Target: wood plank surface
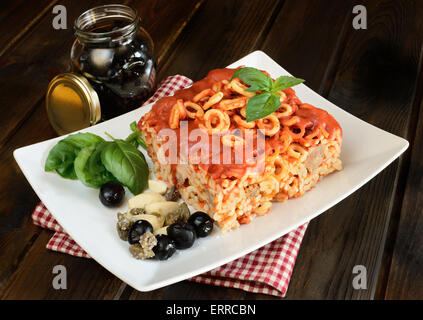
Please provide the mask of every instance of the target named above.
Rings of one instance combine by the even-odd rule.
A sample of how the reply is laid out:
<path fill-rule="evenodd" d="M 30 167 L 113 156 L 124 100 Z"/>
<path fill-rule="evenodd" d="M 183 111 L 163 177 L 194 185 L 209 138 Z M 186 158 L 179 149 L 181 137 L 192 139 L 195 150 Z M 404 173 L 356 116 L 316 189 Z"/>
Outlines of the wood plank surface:
<path fill-rule="evenodd" d="M 171 75 L 182 74 L 196 81 L 206 76 L 209 70 L 216 68 L 222 68 L 255 50 L 260 40 L 264 38 L 274 19 L 273 14 L 282 5 L 282 1 L 241 1 L 237 0 L 233 1 L 217 0 L 205 3 L 187 27 L 176 44 L 169 57 L 159 67 L 159 79 Z"/>
<path fill-rule="evenodd" d="M 31 113 L 35 104 L 43 98 L 49 81 L 56 75 L 69 69 L 70 50 L 74 39 L 72 26 L 65 30 L 55 30 L 52 26 L 52 17 L 48 14 L 18 42 L 15 46 L 5 53 L 3 61 L 0 65 L 0 103 L 4 105 L 13 101 L 13 107 L 5 108 L 3 116 L 0 120 L 0 125 L 3 129 L 0 134 L 0 146 L 4 144 L 7 139 L 22 123 Z M 184 0 L 170 3 L 162 0 L 153 5 L 151 1 L 144 1 L 132 3 L 141 17 L 147 17 L 143 24 L 155 41 L 158 56 L 168 51 L 167 46 L 171 45 L 183 27 L 198 7 L 201 2 L 200 0 Z M 115 3 L 115 0 L 92 0 L 81 2 L 78 6 L 72 5 L 72 1 L 68 0 L 61 3 L 67 8 L 67 17 L 70 24 L 84 11 L 100 4 Z M 158 25 L 157 20 L 165 22 Z"/>
<path fill-rule="evenodd" d="M 328 95 L 329 100 L 362 119 L 390 132 L 405 137 L 409 134 L 407 129 L 414 120 L 412 116 L 412 107 L 416 89 L 418 64 L 421 54 L 422 39 L 418 37 L 409 37 L 410 34 L 420 34 L 423 30 L 418 18 L 423 12 L 422 6 L 413 1 L 370 1 L 365 3 L 368 11 L 368 30 L 353 30 L 347 43 L 336 74 Z M 369 183 L 326 213 L 311 222 L 305 237 L 291 282 L 290 295 L 296 297 L 319 299 L 370 299 L 374 298 L 386 237 L 386 233 L 391 216 L 399 179 L 398 173 L 402 163 L 401 158 L 386 169 Z M 354 290 L 352 283 L 353 276 L 352 272 L 354 265 L 364 265 L 367 269 L 367 290 Z"/>
<path fill-rule="evenodd" d="M 374 125 L 410 140 L 411 150 L 358 191 L 311 222 L 304 238 L 289 286 L 287 299 L 421 299 L 423 295 L 423 232 L 422 203 L 423 173 L 422 150 L 423 136 L 423 75 L 421 71 L 423 35 L 423 3 L 417 0 L 363 0 L 360 4 L 366 5 L 368 16 L 368 30 L 352 29 L 352 8 L 357 1 L 259 0 L 246 1 L 236 0 L 183 0 L 172 2 L 161 0 L 127 0 L 141 15 L 142 23 L 155 41 L 158 60 L 158 79 L 175 74 L 183 74 L 195 80 L 202 79 L 210 69 L 224 66 L 257 49 L 264 51 L 295 76 L 305 78 L 307 85 L 345 110 Z M 18 147 L 55 137 L 45 113 L 43 97 L 49 80 L 56 74 L 66 69 L 74 30 L 55 31 L 51 26 L 50 8 L 54 1 L 32 1 L 28 13 L 20 10 L 27 2 L 7 0 L 4 11 L 0 12 L 0 26 L 10 27 L 11 32 L 0 35 L 0 43 L 4 53 L 0 58 L 0 99 L 3 115 L 0 119 L 0 178 L 3 186 L 0 191 L 0 299 L 275 299 L 279 298 L 239 290 L 205 285 L 185 281 L 150 292 L 142 293 L 129 287 L 94 261 L 49 251 L 44 247 L 54 233 L 32 225 L 30 214 L 38 199 L 13 159 L 12 152 Z M 117 1 L 88 0 L 77 4 L 69 0 L 60 2 L 68 8 L 68 21 L 72 21 L 84 10 L 95 5 Z M 61 291 L 52 288 L 52 268 L 59 264 L 66 266 L 68 273 L 68 289 Z M 354 265 L 364 265 L 367 269 L 367 290 L 354 290 L 352 286 Z M 14 26 L 11 22 L 18 18 L 22 20 Z"/>
<path fill-rule="evenodd" d="M 423 299 L 423 128 L 422 95 L 420 96 L 419 111 L 417 130 L 414 136 L 409 139 L 413 141 L 413 148 L 411 152 L 411 159 L 409 172 L 405 191 L 400 212 L 399 223 L 397 230 L 390 264 L 387 279 L 387 283 L 384 295 L 381 297 L 387 299 L 414 299 L 419 300 Z M 421 94 L 421 87 L 419 86 Z"/>
<path fill-rule="evenodd" d="M 0 28 L 3 32 L 0 33 L 0 57 L 21 38 L 37 23 L 47 14 L 51 11 L 52 7 L 57 3 L 57 0 L 48 1 L 44 0 L 36 0 L 28 1 L 20 0 L 10 1 L 2 1 L 2 10 L 0 13 Z"/>
<path fill-rule="evenodd" d="M 18 291 L 22 289 L 22 284 L 30 285 L 30 283 L 20 282 L 19 278 L 29 275 L 22 272 L 15 273 L 21 263 L 26 264 L 28 256 L 28 249 L 35 245 L 40 251 L 46 251 L 45 247 L 46 243 L 45 239 L 37 240 L 42 229 L 33 226 L 29 217 L 38 199 L 15 162 L 12 155 L 13 149 L 48 139 L 56 136 L 49 123 L 46 116 L 43 98 L 48 81 L 46 77 L 44 85 L 30 81 L 31 73 L 27 73 L 28 81 L 33 86 L 26 100 L 28 109 L 32 109 L 27 116 L 20 120 L 22 124 L 14 123 L 19 128 L 10 137 L 6 144 L 0 147 L 1 170 L 0 175 L 3 185 L 7 186 L 0 194 L 0 227 L 0 248 L 4 248 L 0 262 L 0 292 L 0 298 L 12 281 L 17 280 L 15 284 Z M 154 23 L 156 19 L 169 21 L 164 26 L 167 30 L 160 30 L 160 25 L 154 26 L 152 35 L 158 45 L 156 49 L 158 53 L 170 50 L 164 47 L 173 43 L 170 39 L 175 37 L 177 30 L 168 31 L 169 25 L 185 25 L 184 14 L 186 19 L 190 19 L 193 14 L 190 10 L 194 11 L 198 9 L 199 1 L 184 0 L 184 11 L 178 9 L 181 2 L 172 4 L 177 8 L 172 9 L 172 5 L 168 5 L 166 10 L 159 10 L 152 5 L 144 6 L 152 3 L 138 2 L 134 5 L 140 15 L 150 16 L 150 11 L 155 9 L 154 18 L 147 23 Z M 63 48 L 63 53 L 59 56 L 60 51 L 52 61 L 41 66 L 36 65 L 35 60 L 31 62 L 34 70 L 45 69 L 55 65 L 62 69 L 66 64 L 70 47 Z M 104 270 L 100 272 L 101 267 L 97 264 L 93 263 L 83 270 L 88 275 L 94 275 L 93 280 L 108 272 Z M 49 294 L 51 282 L 45 282 L 43 288 L 37 284 L 39 291 L 33 298 L 42 298 Z M 37 39 L 28 39 L 26 43 L 38 43 L 40 34 L 49 37 L 49 29 L 37 33 L 31 32 Z M 11 76 L 9 85 L 14 88 L 20 88 L 20 84 L 15 73 L 10 70 Z M 51 47 L 46 47 L 37 54 L 39 57 L 52 54 Z M 45 19 L 49 21 L 42 21 L 36 26 L 42 29 L 50 23 L 49 17 Z M 40 261 L 49 261 L 51 255 L 47 254 L 39 256 Z M 76 16 L 82 12 L 81 6 L 79 9 L 72 9 Z M 3 70 L 0 69 L 0 81 L 7 81 L 2 75 Z M 85 295 L 86 288 L 81 287 L 79 294 Z M 79 258 L 69 257 L 67 261 L 79 261 Z M 73 38 L 72 32 L 66 37 L 70 42 Z M 11 101 L 17 100 L 10 97 L 2 97 Z M 87 3 L 87 8 L 94 6 L 94 3 Z M 37 280 L 30 276 L 26 279 L 30 281 Z M 13 289 L 7 296 L 14 296 Z M 60 46 L 56 42 L 53 46 Z M 26 49 L 24 44 L 21 50 Z M 146 21 L 145 27 L 149 29 Z M 38 103 L 36 97 L 40 97 Z M 170 13 L 175 12 L 175 16 Z"/>

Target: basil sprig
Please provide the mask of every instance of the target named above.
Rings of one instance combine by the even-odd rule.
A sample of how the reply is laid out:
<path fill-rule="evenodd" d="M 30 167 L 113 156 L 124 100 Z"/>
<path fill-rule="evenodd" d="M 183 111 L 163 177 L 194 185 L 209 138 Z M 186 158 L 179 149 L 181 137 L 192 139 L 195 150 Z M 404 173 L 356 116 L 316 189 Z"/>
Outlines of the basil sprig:
<path fill-rule="evenodd" d="M 248 101 L 246 111 L 246 118 L 247 122 L 261 119 L 276 111 L 281 106 L 280 97 L 277 92 L 294 86 L 302 83 L 306 80 L 289 76 L 281 76 L 274 81 L 268 76 L 256 68 L 248 67 L 237 69 L 231 79 L 239 77 L 242 81 L 250 86 L 244 91 L 251 92 L 255 92 L 260 91 L 261 93 L 251 97 Z"/>
<path fill-rule="evenodd" d="M 106 141 L 102 138 L 96 135 L 89 133 L 79 133 L 70 135 L 56 144 L 50 151 L 45 164 L 45 171 L 55 171 L 64 178 L 73 179 L 78 179 L 84 184 L 90 187 L 99 188 L 105 183 L 111 181 L 118 181 L 124 185 L 135 195 L 141 193 L 147 186 L 149 171 L 148 165 L 144 156 L 138 149 L 138 146 L 147 147 L 134 121 L 130 126 L 132 133 L 124 140 L 110 138 L 114 141 Z"/>
<path fill-rule="evenodd" d="M 147 147 L 141 135 L 141 131 L 138 130 L 137 126 L 135 121 L 130 124 L 130 128 L 133 132 L 125 139 L 125 141 L 135 146 L 136 147 L 141 146 L 145 149 L 147 149 Z"/>

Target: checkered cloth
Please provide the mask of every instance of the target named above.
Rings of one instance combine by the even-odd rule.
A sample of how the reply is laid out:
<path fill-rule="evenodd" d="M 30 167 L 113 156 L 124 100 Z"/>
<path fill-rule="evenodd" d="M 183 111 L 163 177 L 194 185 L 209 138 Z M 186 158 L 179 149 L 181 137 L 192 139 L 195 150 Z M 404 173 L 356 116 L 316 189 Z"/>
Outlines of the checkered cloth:
<path fill-rule="evenodd" d="M 260 248 L 253 252 L 208 272 L 190 279 L 192 281 L 205 284 L 235 288 L 255 293 L 260 293 L 284 297 L 286 293 L 299 248 L 307 227 L 308 222 L 282 237 Z M 32 213 L 32 217 L 34 224 L 55 231 L 55 233 L 47 244 L 47 249 L 65 253 L 75 256 L 89 258 L 90 257 L 63 229 L 56 221 L 46 207 L 40 202 Z M 159 84 L 159 88 L 156 92 L 145 104 L 148 104 L 156 101 L 162 97 L 170 95 L 176 90 L 180 89 L 192 84 L 192 81 L 184 76 L 176 75 L 167 78 Z"/>

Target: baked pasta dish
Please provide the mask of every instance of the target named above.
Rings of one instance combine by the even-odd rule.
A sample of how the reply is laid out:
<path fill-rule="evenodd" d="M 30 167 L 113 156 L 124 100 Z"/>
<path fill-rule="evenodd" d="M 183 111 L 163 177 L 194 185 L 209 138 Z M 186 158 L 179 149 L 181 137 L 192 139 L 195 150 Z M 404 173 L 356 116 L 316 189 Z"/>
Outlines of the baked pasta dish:
<path fill-rule="evenodd" d="M 183 200 L 194 208 L 208 213 L 218 224 L 224 232 L 236 228 L 241 224 L 250 223 L 255 217 L 265 215 L 269 212 L 273 201 L 283 201 L 301 196 L 316 185 L 320 178 L 334 171 L 343 169 L 340 158 L 342 139 L 342 129 L 335 119 L 325 111 L 301 101 L 291 87 L 276 92 L 280 101 L 278 109 L 263 118 L 247 122 L 247 103 L 261 92 L 252 92 L 249 85 L 238 77 L 234 77 L 235 69 L 214 69 L 203 79 L 195 83 L 191 87 L 174 92 L 174 96 L 163 98 L 154 104 L 151 110 L 140 119 L 138 125 L 147 146 L 147 151 L 154 164 L 154 172 L 157 178 L 178 189 Z"/>

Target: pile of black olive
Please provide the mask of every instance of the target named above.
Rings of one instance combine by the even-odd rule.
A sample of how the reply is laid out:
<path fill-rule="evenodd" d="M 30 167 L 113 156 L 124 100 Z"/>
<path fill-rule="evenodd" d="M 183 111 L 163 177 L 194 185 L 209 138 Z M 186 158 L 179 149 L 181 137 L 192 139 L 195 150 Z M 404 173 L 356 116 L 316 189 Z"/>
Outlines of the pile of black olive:
<path fill-rule="evenodd" d="M 196 239 L 210 235 L 213 229 L 213 221 L 206 213 L 198 211 L 191 215 L 186 222 L 184 221 L 178 221 L 167 227 L 167 235 L 161 234 L 156 235 L 157 244 L 152 249 L 157 259 L 162 260 L 166 260 L 172 256 L 176 251 L 178 249 L 187 249 L 193 246 Z M 128 242 L 133 245 L 138 243 L 142 235 L 147 232 L 153 232 L 153 227 L 148 221 L 142 220 L 137 220 L 130 228 L 128 234 Z"/>

